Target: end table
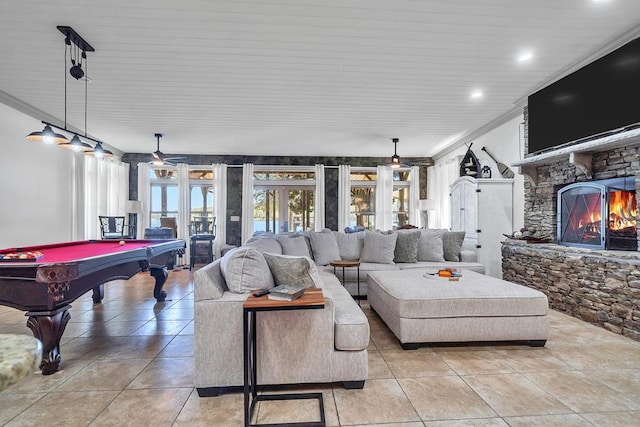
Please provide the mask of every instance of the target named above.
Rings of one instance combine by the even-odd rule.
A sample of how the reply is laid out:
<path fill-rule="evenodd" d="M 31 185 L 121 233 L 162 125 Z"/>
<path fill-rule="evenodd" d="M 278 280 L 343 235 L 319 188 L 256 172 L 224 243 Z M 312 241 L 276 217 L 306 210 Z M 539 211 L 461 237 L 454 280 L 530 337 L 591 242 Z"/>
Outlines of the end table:
<path fill-rule="evenodd" d="M 326 426 L 322 393 L 300 393 L 257 395 L 257 339 L 256 320 L 257 312 L 264 311 L 320 309 L 325 307 L 322 289 L 318 288 L 307 288 L 302 296 L 292 301 L 269 300 L 267 295 L 256 297 L 251 294 L 243 304 L 243 346 L 244 368 L 244 423 L 245 427 L 261 425 L 250 423 L 255 409 L 255 405 L 257 401 L 319 399 L 320 421 L 316 422 L 294 423 L 283 423 L 278 425 L 321 427 Z"/>
<path fill-rule="evenodd" d="M 330 261 L 330 265 L 334 268 L 334 275 L 336 272 L 336 267 L 342 268 L 342 285 L 345 286 L 345 268 L 350 268 L 357 267 L 357 296 L 358 304 L 360 304 L 361 295 L 360 292 L 360 261 L 338 260 Z"/>

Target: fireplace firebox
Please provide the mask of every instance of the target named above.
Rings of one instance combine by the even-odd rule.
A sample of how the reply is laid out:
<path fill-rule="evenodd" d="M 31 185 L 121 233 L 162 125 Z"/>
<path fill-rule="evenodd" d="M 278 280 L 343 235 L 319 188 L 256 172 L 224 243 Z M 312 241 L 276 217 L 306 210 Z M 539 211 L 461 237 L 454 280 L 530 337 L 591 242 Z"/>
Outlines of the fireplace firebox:
<path fill-rule="evenodd" d="M 635 177 L 624 177 L 605 180 L 575 183 L 562 188 L 558 192 L 557 231 L 558 243 L 562 245 L 584 247 L 598 249 L 625 250 L 638 251 L 638 240 L 636 224 L 637 216 L 637 207 Z"/>

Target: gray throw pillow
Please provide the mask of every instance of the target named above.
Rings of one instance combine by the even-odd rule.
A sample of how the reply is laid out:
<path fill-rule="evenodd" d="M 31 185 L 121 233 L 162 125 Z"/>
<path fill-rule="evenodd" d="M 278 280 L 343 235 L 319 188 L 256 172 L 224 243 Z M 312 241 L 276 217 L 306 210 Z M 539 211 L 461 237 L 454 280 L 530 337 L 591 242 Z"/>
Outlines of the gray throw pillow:
<path fill-rule="evenodd" d="M 398 230 L 397 235 L 397 240 L 394 253 L 394 262 L 399 263 L 417 263 L 418 247 L 418 242 L 421 236 L 420 230 Z"/>
<path fill-rule="evenodd" d="M 236 293 L 246 293 L 258 289 L 269 289 L 275 286 L 272 275 L 268 265 L 263 255 L 259 250 L 249 247 L 241 247 L 228 252 L 221 260 L 220 268 L 229 290 Z"/>
<path fill-rule="evenodd" d="M 316 264 L 321 265 L 327 265 L 332 261 L 341 259 L 337 242 L 333 232 L 329 231 L 324 232 L 311 232 L 309 236 Z"/>
<path fill-rule="evenodd" d="M 447 261 L 459 262 L 460 260 L 459 255 L 464 241 L 465 235 L 464 231 L 446 231 L 443 235 L 443 239 L 444 259 Z"/>
<path fill-rule="evenodd" d="M 440 230 L 420 229 L 421 235 L 418 244 L 418 253 L 417 257 L 418 261 L 443 262 L 445 261 L 444 256 L 443 241 L 442 236 L 446 230 Z"/>
<path fill-rule="evenodd" d="M 389 234 L 384 234 L 379 232 L 365 231 L 364 243 L 360 261 L 365 262 L 387 264 L 393 264 L 395 247 L 398 235 L 394 232 Z"/>
<path fill-rule="evenodd" d="M 355 261 L 360 259 L 364 243 L 364 232 L 348 233 L 338 232 L 334 232 L 338 246 L 341 260 Z"/>
<path fill-rule="evenodd" d="M 265 252 L 281 254 L 282 252 L 282 248 L 280 244 L 273 234 L 266 234 L 252 237 L 243 245 L 246 247 L 251 247 L 263 253 Z"/>
<path fill-rule="evenodd" d="M 309 257 L 303 257 L 280 255 L 265 253 L 264 257 L 270 269 L 276 286 L 283 285 L 293 285 L 307 288 L 312 287 L 321 287 L 322 282 L 315 264 Z"/>
<path fill-rule="evenodd" d="M 310 257 L 310 253 L 304 236 L 298 236 L 278 235 L 277 239 L 282 247 L 282 254 L 284 255 L 301 256 Z"/>

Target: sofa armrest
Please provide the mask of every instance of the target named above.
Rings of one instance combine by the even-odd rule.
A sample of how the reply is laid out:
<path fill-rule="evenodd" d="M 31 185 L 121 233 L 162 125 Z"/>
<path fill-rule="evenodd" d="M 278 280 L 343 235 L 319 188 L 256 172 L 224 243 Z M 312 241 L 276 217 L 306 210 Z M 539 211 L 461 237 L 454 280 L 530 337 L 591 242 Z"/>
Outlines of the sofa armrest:
<path fill-rule="evenodd" d="M 466 249 L 462 249 L 459 254 L 460 262 L 477 262 L 477 254 L 475 251 Z"/>
<path fill-rule="evenodd" d="M 220 258 L 214 262 L 207 265 L 194 272 L 194 297 L 195 301 L 210 300 L 219 300 L 227 289 L 226 283 L 220 268 Z"/>

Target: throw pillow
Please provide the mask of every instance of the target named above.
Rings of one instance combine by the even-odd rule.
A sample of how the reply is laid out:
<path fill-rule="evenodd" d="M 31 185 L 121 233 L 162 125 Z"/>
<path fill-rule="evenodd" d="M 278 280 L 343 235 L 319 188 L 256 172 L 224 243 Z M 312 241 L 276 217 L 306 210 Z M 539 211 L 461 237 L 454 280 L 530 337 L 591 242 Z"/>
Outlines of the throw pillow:
<path fill-rule="evenodd" d="M 360 261 L 363 262 L 379 263 L 384 264 L 393 264 L 395 247 L 398 235 L 395 233 L 386 234 L 378 232 L 365 231 L 364 243 Z"/>
<path fill-rule="evenodd" d="M 334 232 L 338 246 L 340 255 L 340 259 L 352 261 L 359 260 L 360 258 L 364 243 L 364 232 L 346 233 L 338 232 Z"/>
<path fill-rule="evenodd" d="M 304 236 L 296 236 L 278 235 L 277 239 L 282 247 L 282 254 L 284 255 L 301 256 L 310 257 L 309 250 Z"/>
<path fill-rule="evenodd" d="M 446 231 L 443 235 L 444 260 L 449 261 L 459 262 L 460 260 L 459 254 L 464 241 L 465 235 L 465 231 L 458 231 L 454 232 L 450 231 Z"/>
<path fill-rule="evenodd" d="M 252 237 L 245 243 L 244 247 L 251 247 L 263 253 L 266 252 L 281 254 L 282 252 L 282 248 L 280 244 L 273 234 L 265 234 Z"/>
<path fill-rule="evenodd" d="M 276 286 L 281 285 L 292 285 L 301 286 L 306 288 L 313 287 L 321 287 L 321 279 L 314 262 L 309 257 L 300 257 L 296 256 L 280 255 L 265 253 L 264 257 L 271 271 Z"/>
<path fill-rule="evenodd" d="M 327 265 L 332 261 L 341 259 L 337 242 L 333 232 L 329 231 L 327 232 L 314 232 L 310 233 L 310 239 L 315 261 L 319 265 Z"/>
<path fill-rule="evenodd" d="M 394 262 L 399 263 L 416 263 L 418 254 L 418 243 L 421 236 L 420 230 L 399 230 L 397 234 L 397 240 L 394 253 Z"/>
<path fill-rule="evenodd" d="M 418 261 L 445 262 L 444 256 L 443 241 L 442 236 L 446 230 L 438 230 L 420 229 L 421 235 L 418 244 L 418 253 L 417 257 Z"/>
<path fill-rule="evenodd" d="M 262 253 L 258 250 L 254 248 L 241 247 L 228 252 L 221 260 L 220 266 L 222 274 L 227 284 L 227 288 L 231 291 L 237 293 L 246 293 L 256 289 L 269 289 L 275 286 L 272 275 L 268 265 Z"/>

